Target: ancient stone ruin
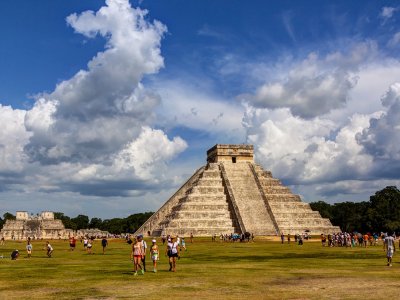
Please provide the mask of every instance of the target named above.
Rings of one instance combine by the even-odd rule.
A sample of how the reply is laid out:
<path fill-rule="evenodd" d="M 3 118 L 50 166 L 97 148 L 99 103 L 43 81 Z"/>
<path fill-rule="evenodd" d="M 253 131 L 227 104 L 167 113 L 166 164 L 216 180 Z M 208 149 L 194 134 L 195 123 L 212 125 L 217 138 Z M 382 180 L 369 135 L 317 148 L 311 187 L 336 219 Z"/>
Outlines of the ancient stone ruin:
<path fill-rule="evenodd" d="M 318 212 L 311 209 L 308 203 L 302 202 L 299 196 L 292 193 L 290 189 L 282 185 L 281 181 L 273 177 L 271 172 L 263 170 L 261 166 L 254 163 L 253 145 L 224 145 L 218 144 L 207 151 L 207 165 L 197 170 L 169 200 L 140 227 L 136 234 L 149 234 L 153 236 L 159 236 L 165 234 L 187 236 L 192 234 L 200 236 L 250 232 L 256 235 L 300 234 L 304 232 L 311 232 L 311 234 L 331 233 L 340 231 L 339 227 L 332 226 L 330 220 L 322 218 Z"/>
<path fill-rule="evenodd" d="M 16 220 L 7 220 L 3 227 L 1 231 L 1 235 L 6 239 L 15 239 L 17 240 L 26 239 L 29 237 L 33 239 L 54 239 L 64 237 L 68 230 L 66 230 L 61 220 L 54 219 L 54 212 L 45 211 L 38 215 L 30 215 L 25 211 L 16 211 Z"/>
<path fill-rule="evenodd" d="M 0 237 L 3 237 L 7 240 L 26 240 L 27 238 L 36 239 L 65 239 L 71 236 L 79 237 L 83 236 L 96 237 L 107 236 L 110 234 L 105 231 L 101 231 L 97 229 L 83 229 L 76 231 L 70 229 L 66 229 L 61 220 L 55 219 L 53 212 L 47 211 L 42 212 L 40 215 L 30 215 L 25 211 L 16 211 L 16 220 L 7 220 L 0 232 Z"/>

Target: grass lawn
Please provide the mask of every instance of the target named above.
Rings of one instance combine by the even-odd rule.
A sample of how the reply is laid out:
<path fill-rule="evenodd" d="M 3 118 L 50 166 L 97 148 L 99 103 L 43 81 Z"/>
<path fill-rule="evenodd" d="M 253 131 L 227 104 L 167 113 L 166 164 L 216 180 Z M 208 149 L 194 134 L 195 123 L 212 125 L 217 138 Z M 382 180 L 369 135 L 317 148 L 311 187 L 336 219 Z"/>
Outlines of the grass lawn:
<path fill-rule="evenodd" d="M 319 242 L 306 242 L 303 246 L 283 244 L 261 238 L 253 243 L 223 243 L 197 238 L 193 244 L 187 243 L 188 251 L 183 253 L 178 263 L 176 273 L 168 272 L 167 258 L 161 255 L 157 274 L 149 272 L 152 268 L 151 258 L 147 255 L 147 267 L 148 271 L 145 275 L 133 276 L 133 266 L 130 260 L 130 245 L 120 240 L 110 240 L 106 254 L 102 256 L 100 241 L 95 241 L 93 249 L 95 254 L 89 255 L 83 251 L 83 245 L 78 242 L 75 252 L 69 252 L 68 241 L 51 241 L 54 251 L 52 258 L 47 258 L 44 249 L 44 241 L 33 241 L 33 258 L 26 258 L 25 243 L 7 241 L 6 245 L 0 247 L 0 255 L 5 255 L 0 261 L 0 299 L 131 299 L 136 296 L 140 299 L 181 299 L 316 299 L 398 299 L 400 292 L 400 256 L 395 252 L 393 268 L 386 267 L 385 254 L 381 246 L 362 248 L 322 248 Z M 10 261 L 11 249 L 19 249 L 21 254 L 17 261 Z M 165 247 L 159 246 L 163 253 Z"/>

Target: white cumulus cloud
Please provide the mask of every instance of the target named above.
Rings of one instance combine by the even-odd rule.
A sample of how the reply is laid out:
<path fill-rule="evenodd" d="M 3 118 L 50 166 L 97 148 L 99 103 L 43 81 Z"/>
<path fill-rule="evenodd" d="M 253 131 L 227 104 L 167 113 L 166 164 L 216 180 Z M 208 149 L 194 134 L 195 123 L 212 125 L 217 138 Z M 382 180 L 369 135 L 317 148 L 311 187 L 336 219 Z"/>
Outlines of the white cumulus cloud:
<path fill-rule="evenodd" d="M 172 180 L 165 176 L 167 163 L 187 147 L 186 142 L 179 137 L 169 138 L 161 129 L 153 129 L 156 120 L 155 110 L 160 104 L 161 98 L 155 91 L 147 89 L 142 83 L 143 76 L 156 73 L 164 66 L 160 48 L 166 27 L 158 21 L 150 22 L 145 18 L 147 11 L 132 7 L 128 0 L 107 0 L 105 5 L 96 12 L 90 11 L 71 15 L 66 18 L 67 22 L 77 33 L 89 38 L 102 37 L 105 42 L 104 50 L 96 54 L 87 64 L 87 68 L 79 70 L 72 78 L 60 82 L 53 92 L 40 94 L 31 109 L 24 111 L 0 106 L 1 122 L 7 124 L 0 129 L 0 176 L 11 170 L 20 170 L 19 183 L 23 178 L 26 184 L 18 187 L 27 192 L 71 192 L 87 195 L 110 196 L 122 196 L 141 195 L 147 191 L 160 189 L 165 185 L 171 185 Z M 6 188 L 0 185 L 0 190 Z"/>
<path fill-rule="evenodd" d="M 358 78 L 355 74 L 358 70 L 361 64 L 364 64 L 377 54 L 376 45 L 374 42 L 365 42 L 353 46 L 347 53 L 337 52 L 330 53 L 324 57 L 321 57 L 315 53 L 310 53 L 307 58 L 299 62 L 293 63 L 288 69 L 284 70 L 277 68 L 276 73 L 281 74 L 287 74 L 275 80 L 270 80 L 258 87 L 254 95 L 244 95 L 243 98 L 255 107 L 271 109 L 289 107 L 293 115 L 309 119 L 329 113 L 333 110 L 343 108 L 349 100 L 349 93 L 356 84 Z"/>

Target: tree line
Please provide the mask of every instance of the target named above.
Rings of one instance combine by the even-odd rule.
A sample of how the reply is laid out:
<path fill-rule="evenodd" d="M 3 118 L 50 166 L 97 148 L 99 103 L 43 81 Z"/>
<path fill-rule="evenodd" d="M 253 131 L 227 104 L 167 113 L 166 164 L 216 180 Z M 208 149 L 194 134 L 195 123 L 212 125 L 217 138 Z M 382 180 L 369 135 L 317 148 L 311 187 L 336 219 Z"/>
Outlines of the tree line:
<path fill-rule="evenodd" d="M 345 202 L 330 204 L 323 201 L 312 202 L 310 205 L 313 210 L 319 211 L 322 217 L 330 219 L 333 225 L 340 227 L 342 231 L 351 232 L 385 232 L 389 231 L 400 232 L 400 192 L 396 186 L 387 186 L 370 197 L 370 201 L 356 202 Z M 90 228 L 96 228 L 116 234 L 129 232 L 133 234 L 154 212 L 149 212 L 133 214 L 125 218 L 116 218 L 101 220 L 103 219 L 95 217 L 90 219 L 85 215 L 79 215 L 73 218 L 67 216 L 60 212 L 55 212 L 55 218 L 61 220 L 66 228 L 76 230 Z M 15 216 L 7 212 L 0 219 L 0 229 L 7 219 L 15 219 Z"/>
<path fill-rule="evenodd" d="M 400 192 L 396 186 L 388 186 L 369 197 L 369 201 L 357 202 L 346 202 L 331 204 L 321 201 L 309 203 L 312 209 L 320 212 L 321 216 L 330 219 L 333 225 L 340 227 L 342 231 L 351 232 L 378 232 L 400 232 Z"/>
<path fill-rule="evenodd" d="M 149 212 L 133 214 L 125 218 L 115 218 L 102 220 L 101 218 L 94 217 L 90 219 L 85 215 L 79 215 L 73 218 L 65 215 L 61 212 L 54 212 L 55 219 L 61 220 L 64 224 L 65 228 L 74 230 L 87 229 L 91 229 L 95 228 L 115 234 L 126 233 L 132 233 L 136 231 L 154 212 Z M 0 218 L 0 228 L 2 228 L 5 221 L 9 219 L 14 221 L 15 216 L 8 212 L 3 215 L 3 218 Z"/>

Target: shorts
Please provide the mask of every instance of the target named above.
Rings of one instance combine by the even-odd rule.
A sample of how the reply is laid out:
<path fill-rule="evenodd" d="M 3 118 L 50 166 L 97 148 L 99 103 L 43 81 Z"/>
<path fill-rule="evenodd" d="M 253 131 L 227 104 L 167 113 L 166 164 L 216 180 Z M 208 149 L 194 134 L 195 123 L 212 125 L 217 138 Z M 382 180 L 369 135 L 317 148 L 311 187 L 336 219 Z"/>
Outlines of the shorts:
<path fill-rule="evenodd" d="M 387 256 L 388 258 L 392 258 L 394 253 L 394 248 L 392 247 L 388 247 L 387 252 Z"/>
<path fill-rule="evenodd" d="M 141 258 L 143 256 L 139 255 L 134 255 L 135 258 Z"/>
<path fill-rule="evenodd" d="M 155 261 L 159 260 L 158 254 L 156 255 L 152 255 L 151 258 L 154 262 Z"/>
<path fill-rule="evenodd" d="M 172 253 L 167 255 L 170 257 L 178 257 L 178 253 Z"/>
<path fill-rule="evenodd" d="M 70 244 L 70 248 L 75 248 L 75 244 Z"/>

